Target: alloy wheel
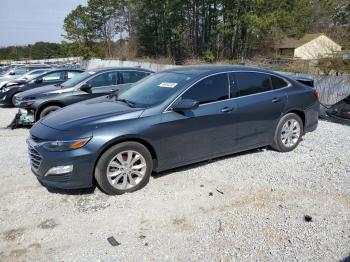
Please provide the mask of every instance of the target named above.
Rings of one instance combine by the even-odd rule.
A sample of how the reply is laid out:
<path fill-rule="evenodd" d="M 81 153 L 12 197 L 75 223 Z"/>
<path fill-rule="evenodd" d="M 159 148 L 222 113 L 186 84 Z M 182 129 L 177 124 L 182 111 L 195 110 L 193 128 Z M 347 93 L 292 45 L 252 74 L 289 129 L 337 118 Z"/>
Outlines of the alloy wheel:
<path fill-rule="evenodd" d="M 281 130 L 281 140 L 284 146 L 285 145 L 287 147 L 293 147 L 298 141 L 301 134 L 301 128 L 299 122 L 295 119 L 290 119 L 286 121 Z"/>
<path fill-rule="evenodd" d="M 111 160 L 107 168 L 107 178 L 110 184 L 115 188 L 119 190 L 124 190 L 133 188 L 141 182 L 146 173 L 147 167 L 146 161 L 144 157 L 138 152 L 131 150 L 127 150 L 119 153 Z"/>

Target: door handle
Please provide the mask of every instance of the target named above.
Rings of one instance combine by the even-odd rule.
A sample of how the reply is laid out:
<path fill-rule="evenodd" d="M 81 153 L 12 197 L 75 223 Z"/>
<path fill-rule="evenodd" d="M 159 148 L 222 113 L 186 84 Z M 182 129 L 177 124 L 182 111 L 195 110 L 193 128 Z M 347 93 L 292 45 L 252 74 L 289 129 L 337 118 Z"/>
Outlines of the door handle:
<path fill-rule="evenodd" d="M 221 112 L 225 113 L 229 113 L 233 111 L 233 108 L 229 107 L 225 107 L 221 109 Z"/>
<path fill-rule="evenodd" d="M 273 98 L 272 101 L 273 103 L 277 103 L 281 101 L 281 99 L 279 98 Z"/>

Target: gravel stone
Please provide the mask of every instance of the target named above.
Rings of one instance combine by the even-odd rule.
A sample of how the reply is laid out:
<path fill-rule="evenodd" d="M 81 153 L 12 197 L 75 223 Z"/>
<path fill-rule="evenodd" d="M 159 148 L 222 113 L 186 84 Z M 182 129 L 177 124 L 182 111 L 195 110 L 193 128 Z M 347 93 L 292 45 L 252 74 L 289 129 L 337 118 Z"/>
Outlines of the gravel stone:
<path fill-rule="evenodd" d="M 253 150 L 153 175 L 148 185 L 140 191 L 119 196 L 107 196 L 97 189 L 76 191 L 49 191 L 40 185 L 30 170 L 25 141 L 30 130 L 24 128 L 10 130 L 5 128 L 16 114 L 16 109 L 0 108 L 1 181 L 0 194 L 0 261 L 289 261 L 345 261 L 349 260 L 350 233 L 350 126 L 320 120 L 318 131 L 306 135 L 297 149 L 289 153 L 279 153 L 270 149 Z M 113 235 L 122 245 L 117 248 L 111 247 L 105 240 Z M 312 217 L 312 223 L 306 223 L 303 219 L 305 215 Z M 208 192 L 216 192 L 209 197 Z M 225 194 L 220 194 L 217 189 Z"/>

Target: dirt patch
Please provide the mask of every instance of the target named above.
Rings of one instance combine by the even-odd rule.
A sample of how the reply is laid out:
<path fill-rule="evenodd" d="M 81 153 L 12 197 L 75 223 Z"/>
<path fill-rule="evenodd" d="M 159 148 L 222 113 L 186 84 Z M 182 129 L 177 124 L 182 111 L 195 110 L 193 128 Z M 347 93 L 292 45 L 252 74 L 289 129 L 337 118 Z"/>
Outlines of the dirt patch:
<path fill-rule="evenodd" d="M 13 229 L 6 231 L 2 233 L 4 241 L 15 241 L 22 237 L 24 235 L 25 229 L 24 227 L 20 227 L 22 228 Z"/>
<path fill-rule="evenodd" d="M 75 203 L 75 206 L 79 212 L 86 213 L 90 212 L 94 212 L 108 208 L 110 205 L 111 204 L 107 203 L 105 199 L 101 199 L 101 197 L 95 197 L 97 198 L 91 197 L 81 197 L 83 198 L 79 198 Z"/>
<path fill-rule="evenodd" d="M 45 229 L 52 229 L 56 227 L 57 225 L 58 227 L 58 223 L 53 219 L 48 219 L 42 222 L 38 225 L 38 228 Z"/>
<path fill-rule="evenodd" d="M 173 220 L 173 225 L 175 225 L 178 231 L 187 231 L 192 229 L 192 225 L 188 222 L 186 218 L 177 218 Z"/>

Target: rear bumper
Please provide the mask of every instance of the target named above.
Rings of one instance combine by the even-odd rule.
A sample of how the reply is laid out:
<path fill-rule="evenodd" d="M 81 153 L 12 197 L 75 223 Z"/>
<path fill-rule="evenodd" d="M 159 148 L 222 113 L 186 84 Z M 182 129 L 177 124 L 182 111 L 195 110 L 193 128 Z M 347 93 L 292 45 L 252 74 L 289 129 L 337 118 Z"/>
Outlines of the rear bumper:
<path fill-rule="evenodd" d="M 314 131 L 317 129 L 319 116 L 320 112 L 320 104 L 321 103 L 317 102 L 310 107 L 305 110 L 305 120 L 304 133 L 306 133 Z"/>

